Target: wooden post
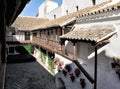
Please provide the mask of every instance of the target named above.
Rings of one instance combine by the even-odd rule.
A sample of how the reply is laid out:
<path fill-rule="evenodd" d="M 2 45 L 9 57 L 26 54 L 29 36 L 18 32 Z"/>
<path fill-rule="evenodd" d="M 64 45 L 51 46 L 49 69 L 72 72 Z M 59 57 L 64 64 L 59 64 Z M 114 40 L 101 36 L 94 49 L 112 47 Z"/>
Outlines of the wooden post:
<path fill-rule="evenodd" d="M 55 33 L 56 37 L 56 41 L 58 41 L 57 30 L 57 28 L 55 31 L 56 35 Z"/>
<path fill-rule="evenodd" d="M 62 53 L 65 54 L 65 40 L 61 40 L 61 45 Z"/>
<path fill-rule="evenodd" d="M 62 35 L 65 34 L 64 29 L 65 31 L 65 27 L 62 27 Z"/>
<path fill-rule="evenodd" d="M 0 13 L 1 11 L 0 18 L 0 47 L 1 45 L 0 49 L 1 47 L 0 52 L 0 56 L 1 58 L 0 59 L 2 63 L 5 63 L 6 61 L 6 52 L 5 54 L 6 50 L 6 38 L 5 40 L 6 34 L 6 21 L 5 17 L 6 9 L 6 0 L 1 0 L 0 3 L 1 1 L 0 6 Z"/>
<path fill-rule="evenodd" d="M 97 89 L 97 46 L 95 46 L 95 60 L 94 64 L 95 62 L 94 67 L 94 78 L 95 82 L 94 85 L 94 89 Z"/>
<path fill-rule="evenodd" d="M 73 44 L 73 60 L 76 60 L 76 45 L 74 41 Z"/>

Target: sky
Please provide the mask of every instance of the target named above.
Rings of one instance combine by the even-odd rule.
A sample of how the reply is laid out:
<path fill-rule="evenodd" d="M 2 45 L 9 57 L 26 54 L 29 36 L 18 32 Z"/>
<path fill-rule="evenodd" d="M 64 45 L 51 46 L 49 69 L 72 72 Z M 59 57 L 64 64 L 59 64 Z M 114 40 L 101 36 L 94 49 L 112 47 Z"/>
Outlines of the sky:
<path fill-rule="evenodd" d="M 38 12 L 38 8 L 40 5 L 44 0 L 29 0 L 31 1 L 27 4 L 23 10 L 20 15 L 23 16 L 36 16 Z M 51 0 L 59 3 L 59 5 L 61 5 L 62 1 L 63 0 Z"/>

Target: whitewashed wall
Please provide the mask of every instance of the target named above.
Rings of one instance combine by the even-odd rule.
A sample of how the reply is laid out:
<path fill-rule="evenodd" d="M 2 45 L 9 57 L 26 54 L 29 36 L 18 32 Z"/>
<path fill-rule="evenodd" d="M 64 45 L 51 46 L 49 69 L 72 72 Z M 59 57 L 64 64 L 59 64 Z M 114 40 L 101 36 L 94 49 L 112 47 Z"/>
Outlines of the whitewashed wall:
<path fill-rule="evenodd" d="M 62 15 L 65 15 L 66 14 L 66 10 L 68 10 L 68 13 L 75 12 L 76 10 L 76 6 L 80 7 L 78 8 L 80 9 L 90 6 L 92 6 L 92 0 L 70 0 L 72 1 L 68 0 L 63 0 L 62 3 L 63 1 L 62 8 Z"/>
<path fill-rule="evenodd" d="M 62 8 L 60 7 L 58 7 L 56 8 L 50 12 L 48 12 L 46 16 L 48 17 L 46 18 L 53 19 L 54 19 L 54 16 L 55 14 L 57 19 L 58 17 L 62 16 Z"/>
<path fill-rule="evenodd" d="M 98 88 L 96 89 L 118 89 L 120 86 L 120 82 L 118 77 L 116 73 L 115 74 L 115 70 L 111 67 L 111 62 L 114 61 L 110 58 L 106 56 L 104 51 L 102 51 L 102 52 L 98 54 Z M 94 52 L 94 47 L 89 44 L 85 43 L 78 43 L 77 50 L 78 55 L 77 53 L 77 59 L 88 72 L 93 78 L 94 76 L 94 55 L 93 58 L 89 59 L 87 58 L 90 54 Z M 88 88 L 92 85 L 88 85 L 88 87 L 86 83 L 86 88 L 84 89 L 91 89 L 93 88 Z"/>
<path fill-rule="evenodd" d="M 39 13 L 38 17 L 46 18 L 44 17 L 46 17 L 46 13 L 47 13 L 58 7 L 58 3 L 51 1 L 46 1 L 42 3 L 39 8 Z"/>

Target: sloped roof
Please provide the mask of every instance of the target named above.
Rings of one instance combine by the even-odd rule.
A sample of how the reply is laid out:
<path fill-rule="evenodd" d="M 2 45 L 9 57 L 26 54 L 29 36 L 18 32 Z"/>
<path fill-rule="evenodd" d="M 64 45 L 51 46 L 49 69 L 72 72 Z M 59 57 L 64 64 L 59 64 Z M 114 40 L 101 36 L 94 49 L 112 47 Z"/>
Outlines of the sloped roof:
<path fill-rule="evenodd" d="M 93 11 L 97 9 L 102 7 L 111 2 L 111 0 L 110 0 L 103 2 L 103 3 L 88 7 L 85 8 L 81 10 L 71 13 L 70 13 L 67 15 L 62 16 L 53 20 L 49 20 L 41 18 L 35 17 L 27 17 L 19 16 L 16 20 L 12 25 L 14 27 L 18 28 L 20 30 L 25 30 L 23 31 L 29 30 L 31 31 L 32 30 L 45 29 L 51 27 L 62 26 L 67 24 L 71 22 L 76 20 L 76 16 L 77 17 L 80 15 L 82 15 Z"/>
<path fill-rule="evenodd" d="M 51 20 L 43 24 L 38 25 L 35 29 L 42 29 L 50 27 L 61 26 L 63 24 L 67 22 L 74 21 L 76 18 L 77 17 L 80 15 L 87 14 L 85 13 L 92 12 L 92 11 L 97 9 L 101 7 L 102 7 L 108 3 L 112 2 L 110 1 L 112 0 L 110 0 L 103 2 L 103 3 L 92 6 L 84 8 L 84 9 L 71 13 L 70 13 L 67 15 L 65 15 L 61 17 L 57 18 L 53 20 Z"/>
<path fill-rule="evenodd" d="M 111 2 L 107 4 L 102 7 L 92 11 L 92 12 L 85 13 L 85 14 L 79 16 L 86 16 L 87 15 L 100 13 L 108 11 L 115 10 L 120 8 L 120 1 L 119 1 L 115 3 L 113 3 Z"/>
<path fill-rule="evenodd" d="M 12 27 L 18 28 L 18 30 L 25 30 L 23 31 L 28 30 L 32 30 L 37 26 L 46 22 L 47 21 L 49 20 L 47 19 L 35 17 L 19 16 L 12 25 Z"/>
<path fill-rule="evenodd" d="M 96 42 L 96 43 L 100 41 L 100 40 L 104 38 L 104 39 L 111 35 L 114 35 L 112 34 L 116 33 L 116 31 L 115 27 L 111 26 L 113 27 L 107 27 L 109 26 L 100 28 L 95 27 L 83 28 L 76 28 L 75 30 L 61 36 L 59 37 L 62 39 L 74 40 L 85 41 Z"/>

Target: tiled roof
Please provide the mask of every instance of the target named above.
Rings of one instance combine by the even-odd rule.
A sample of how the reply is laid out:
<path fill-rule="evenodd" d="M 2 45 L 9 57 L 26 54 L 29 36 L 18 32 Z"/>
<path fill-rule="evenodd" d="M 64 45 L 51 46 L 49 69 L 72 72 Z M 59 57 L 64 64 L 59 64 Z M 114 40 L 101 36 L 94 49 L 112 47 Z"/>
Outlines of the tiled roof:
<path fill-rule="evenodd" d="M 100 28 L 94 27 L 90 27 L 92 28 L 77 28 L 74 30 L 68 33 L 61 36 L 59 37 L 62 39 L 74 40 L 78 40 L 81 41 L 79 40 L 84 41 L 97 42 L 111 34 L 112 36 L 113 34 L 111 33 L 114 33 L 115 32 L 116 34 L 115 27 L 104 27 Z"/>
<path fill-rule="evenodd" d="M 104 12 L 118 9 L 120 8 L 120 1 L 117 2 L 112 4 L 110 3 L 109 3 L 102 7 L 92 11 L 93 12 L 89 12 L 84 14 L 81 16 L 85 16 L 85 14 L 89 15 L 88 14 L 88 13 L 91 14 L 95 14 Z"/>
<path fill-rule="evenodd" d="M 88 7 L 85 8 L 81 10 L 71 13 L 70 13 L 67 15 L 65 15 L 61 17 L 57 18 L 53 20 L 51 20 L 43 24 L 38 25 L 35 29 L 41 29 L 51 27 L 58 26 L 62 26 L 60 25 L 72 19 L 72 20 L 76 20 L 73 18 L 79 17 L 77 16 L 82 15 L 89 12 L 93 12 L 92 11 L 104 6 L 105 5 L 110 2 L 112 1 L 109 0 L 107 1 L 106 1 L 100 4 Z"/>
<path fill-rule="evenodd" d="M 31 17 L 19 16 L 12 25 L 12 27 L 18 28 L 20 30 L 25 30 L 23 31 L 28 30 L 32 30 L 37 26 L 40 24 L 42 24 L 47 21 L 49 20 L 47 19 L 34 17 Z"/>
<path fill-rule="evenodd" d="M 67 23 L 65 22 L 69 22 L 68 23 L 73 21 L 77 19 L 75 18 L 81 15 L 84 15 L 85 14 L 93 11 L 97 9 L 102 7 L 111 2 L 112 1 L 108 0 L 104 2 L 103 3 L 88 7 L 85 8 L 81 10 L 71 13 L 70 13 L 67 15 L 65 15 L 61 17 L 57 18 L 53 20 L 49 20 L 36 17 L 21 17 L 19 16 L 13 24 L 12 26 L 18 28 L 20 30 L 30 30 L 45 29 L 51 27 L 59 26 L 63 26 L 61 25 L 65 23 L 66 25 Z"/>

